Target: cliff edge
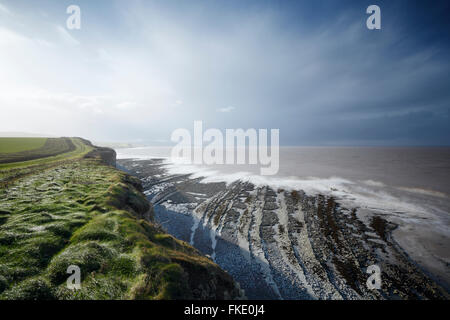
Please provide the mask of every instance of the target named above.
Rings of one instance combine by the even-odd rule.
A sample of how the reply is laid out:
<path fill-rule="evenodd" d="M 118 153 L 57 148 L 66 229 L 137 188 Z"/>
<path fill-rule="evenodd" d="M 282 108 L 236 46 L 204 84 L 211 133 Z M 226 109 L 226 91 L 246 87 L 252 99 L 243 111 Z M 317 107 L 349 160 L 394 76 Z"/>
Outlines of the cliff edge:
<path fill-rule="evenodd" d="M 112 149 L 96 147 L 84 140 L 79 140 L 93 150 L 78 157 L 0 172 L 1 183 L 0 188 L 0 234 L 0 299 L 31 299 L 35 300 L 54 299 L 235 299 L 244 297 L 242 292 L 229 274 L 188 244 L 169 235 L 153 222 L 153 208 L 142 192 L 142 187 L 138 179 L 114 168 L 115 162 L 115 153 Z M 74 290 L 67 287 L 69 265 L 79 267 L 81 278 L 80 289 Z"/>

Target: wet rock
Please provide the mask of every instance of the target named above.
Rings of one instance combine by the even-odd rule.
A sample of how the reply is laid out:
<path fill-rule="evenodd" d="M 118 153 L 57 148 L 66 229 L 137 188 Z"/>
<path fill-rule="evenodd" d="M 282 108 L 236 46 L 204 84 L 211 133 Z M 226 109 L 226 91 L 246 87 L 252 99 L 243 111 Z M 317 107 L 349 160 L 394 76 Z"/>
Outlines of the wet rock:
<path fill-rule="evenodd" d="M 159 218 L 167 220 L 168 231 L 176 235 L 178 229 L 184 226 L 183 239 L 193 239 L 194 246 L 204 253 L 211 255 L 212 259 L 231 274 L 240 284 L 249 298 L 258 299 L 397 299 L 428 299 L 449 298 L 449 294 L 419 269 L 392 239 L 391 232 L 395 226 L 374 214 L 369 226 L 359 219 L 357 209 L 340 207 L 339 200 L 322 195 L 308 196 L 301 190 L 274 190 L 267 186 L 257 187 L 249 183 L 235 182 L 229 185 L 201 183 L 198 179 L 165 175 L 164 168 L 157 169 L 160 164 L 150 161 L 140 168 L 140 179 L 151 179 L 153 184 L 151 196 L 158 198 L 160 202 L 170 201 L 187 201 L 182 195 L 200 190 L 206 195 L 198 200 L 198 206 L 187 217 L 191 222 L 180 219 L 180 214 L 168 213 Z M 366 285 L 367 278 L 366 269 L 373 264 L 380 265 L 383 284 L 381 290 L 369 290 Z M 129 170 L 133 169 L 133 161 L 119 162 Z M 171 190 L 160 187 L 171 180 Z M 157 175 L 158 179 L 149 178 Z"/>

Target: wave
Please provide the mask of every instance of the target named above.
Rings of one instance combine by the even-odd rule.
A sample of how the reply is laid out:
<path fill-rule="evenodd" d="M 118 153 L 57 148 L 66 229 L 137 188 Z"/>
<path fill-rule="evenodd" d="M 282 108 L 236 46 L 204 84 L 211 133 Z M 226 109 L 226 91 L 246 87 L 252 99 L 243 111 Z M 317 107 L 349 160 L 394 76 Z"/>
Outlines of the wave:
<path fill-rule="evenodd" d="M 411 201 L 411 198 L 397 196 L 387 191 L 391 189 L 383 183 L 371 180 L 362 181 L 354 181 L 340 177 L 334 176 L 327 178 L 311 177 L 301 178 L 294 176 L 285 177 L 277 176 L 263 176 L 245 171 L 240 171 L 228 173 L 217 170 L 213 170 L 197 165 L 189 165 L 175 164 L 168 160 L 164 160 L 164 167 L 167 171 L 169 175 L 189 175 L 194 179 L 200 178 L 203 183 L 223 182 L 228 185 L 237 181 L 249 182 L 259 187 L 268 186 L 275 189 L 294 190 L 301 190 L 310 195 L 315 195 L 320 194 L 334 197 L 349 207 L 363 208 L 391 214 L 408 214 L 400 218 L 405 219 L 416 218 L 421 219 L 430 218 L 430 209 Z M 378 190 L 383 186 L 384 190 Z"/>
<path fill-rule="evenodd" d="M 378 187 L 383 187 L 387 186 L 383 183 L 379 181 L 369 180 L 371 179 L 367 180 L 361 181 L 365 184 L 369 186 Z"/>
<path fill-rule="evenodd" d="M 425 195 L 443 198 L 448 198 L 450 197 L 446 194 L 445 193 L 433 190 L 426 189 L 420 188 L 400 187 L 398 187 L 398 189 L 412 193 L 420 194 Z"/>
<path fill-rule="evenodd" d="M 348 207 L 364 208 L 390 214 L 395 214 L 402 219 L 412 219 L 410 218 L 426 219 L 430 218 L 434 210 L 419 200 L 414 198 L 414 194 L 425 196 L 430 196 L 446 198 L 445 194 L 435 191 L 417 188 L 391 187 L 380 181 L 370 180 L 352 180 L 337 176 L 331 176 L 326 178 L 289 176 L 264 176 L 248 171 L 227 171 L 200 165 L 188 164 L 175 160 L 168 155 L 167 150 L 155 149 L 154 153 L 149 153 L 147 148 L 130 148 L 123 151 L 117 149 L 118 159 L 132 158 L 138 160 L 162 159 L 163 166 L 169 175 L 190 175 L 190 178 L 199 179 L 205 183 L 223 182 L 228 185 L 238 180 L 249 182 L 259 187 L 269 186 L 275 189 L 296 190 L 301 190 L 310 195 L 322 194 L 335 197 Z"/>

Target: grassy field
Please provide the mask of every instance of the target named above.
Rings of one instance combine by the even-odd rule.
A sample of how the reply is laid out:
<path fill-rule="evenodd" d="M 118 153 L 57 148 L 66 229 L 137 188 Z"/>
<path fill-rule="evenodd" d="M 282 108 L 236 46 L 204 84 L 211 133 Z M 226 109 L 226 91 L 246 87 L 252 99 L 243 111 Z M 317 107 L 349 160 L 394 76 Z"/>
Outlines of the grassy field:
<path fill-rule="evenodd" d="M 2 153 L 0 151 L 0 164 L 8 163 L 8 164 L 27 161 L 55 156 L 73 151 L 77 149 L 71 138 L 49 138 L 45 139 L 35 138 L 6 138 L 5 146 L 7 147 L 6 150 L 10 152 Z M 42 141 L 44 142 L 41 146 L 36 148 Z M 11 152 L 12 150 L 23 150 L 16 152 Z M 37 139 L 38 144 L 33 141 Z M 17 144 L 13 144 L 14 141 Z"/>
<path fill-rule="evenodd" d="M 0 190 L 0 299 L 219 299 L 236 297 L 238 292 L 231 277 L 212 262 L 186 243 L 173 238 L 151 222 L 152 208 L 145 196 L 141 193 L 139 180 L 103 163 L 100 159 L 82 156 L 95 148 L 81 139 L 72 138 L 77 150 L 55 157 L 45 158 L 45 163 L 35 163 L 44 159 L 36 159 L 13 169 L 5 169 Z M 82 277 L 81 289 L 74 291 L 67 288 L 66 281 L 69 276 L 66 269 L 71 265 L 80 266 Z"/>
<path fill-rule="evenodd" d="M 12 138 L 8 137 L 6 138 L 0 137 L 0 155 L 2 155 L 21 152 L 28 151 L 36 149 L 43 147 L 47 140 L 47 138 Z"/>
<path fill-rule="evenodd" d="M 18 168 L 24 168 L 36 165 L 49 164 L 65 160 L 73 159 L 82 157 L 94 149 L 92 146 L 84 142 L 83 139 L 77 138 L 48 138 L 44 146 L 38 149 L 15 153 L 4 154 L 0 154 L 0 179 L 3 171 L 3 173 L 8 170 Z"/>

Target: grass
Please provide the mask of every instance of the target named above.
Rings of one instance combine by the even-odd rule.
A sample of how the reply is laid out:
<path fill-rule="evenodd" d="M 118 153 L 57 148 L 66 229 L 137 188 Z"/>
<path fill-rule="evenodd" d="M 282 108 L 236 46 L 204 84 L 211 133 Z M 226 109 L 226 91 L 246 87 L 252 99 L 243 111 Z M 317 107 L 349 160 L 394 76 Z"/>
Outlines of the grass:
<path fill-rule="evenodd" d="M 99 159 L 85 159 L 79 155 L 94 147 L 88 145 L 78 154 L 72 153 L 56 160 L 25 166 L 3 171 L 16 173 L 4 176 L 8 183 L 0 186 L 0 273 L 0 299 L 165 299 L 224 298 L 233 296 L 234 283 L 231 277 L 189 245 L 172 237 L 143 217 L 152 208 L 141 191 L 139 180 L 102 163 Z M 67 268 L 71 265 L 80 266 L 82 277 L 81 290 L 73 291 L 66 288 Z M 74 143 L 85 143 L 81 140 L 73 139 Z"/>
<path fill-rule="evenodd" d="M 28 151 L 36 149 L 43 147 L 47 140 L 47 138 L 19 138 L 9 137 L 7 138 L 0 138 L 0 154 L 8 154 L 20 152 Z"/>
<path fill-rule="evenodd" d="M 72 151 L 76 149 L 76 147 L 70 138 L 49 138 L 45 140 L 44 145 L 38 148 L 25 150 L 20 152 L 12 152 L 4 154 L 0 154 L 0 163 L 11 163 L 27 161 L 54 156 Z M 26 147 L 21 144 L 19 139 L 19 143 L 16 148 L 22 149 Z"/>
<path fill-rule="evenodd" d="M 93 147 L 87 144 L 81 138 L 48 138 L 42 148 L 21 152 L 6 154 L 0 154 L 0 172 L 9 169 L 29 167 L 35 165 L 47 164 L 67 159 L 72 159 L 81 157 L 93 150 Z"/>
<path fill-rule="evenodd" d="M 22 173 L 24 168 L 34 170 L 36 167 L 44 165 L 49 166 L 65 160 L 69 160 L 78 159 L 83 157 L 94 149 L 91 145 L 87 144 L 80 138 L 57 138 L 66 141 L 60 144 L 61 148 L 65 148 L 64 150 L 60 150 L 52 155 L 45 153 L 40 154 L 36 151 L 36 156 L 33 155 L 33 159 L 26 160 L 18 162 L 9 162 L 5 160 L 5 155 L 0 155 L 0 179 L 5 176 L 14 174 L 15 173 L 13 169 L 19 169 Z M 73 145 L 69 148 L 66 148 L 69 144 Z"/>

